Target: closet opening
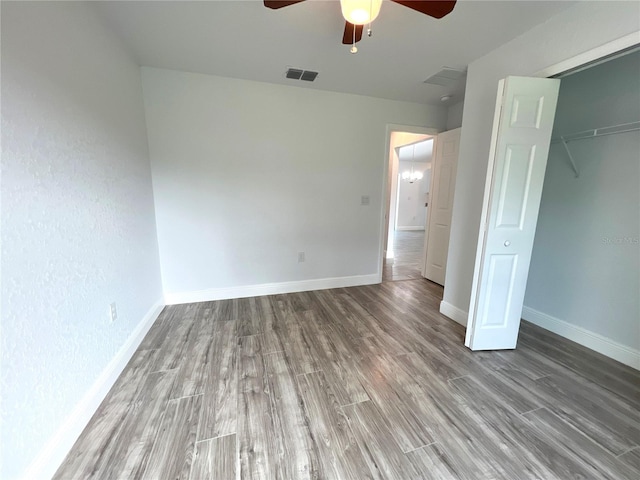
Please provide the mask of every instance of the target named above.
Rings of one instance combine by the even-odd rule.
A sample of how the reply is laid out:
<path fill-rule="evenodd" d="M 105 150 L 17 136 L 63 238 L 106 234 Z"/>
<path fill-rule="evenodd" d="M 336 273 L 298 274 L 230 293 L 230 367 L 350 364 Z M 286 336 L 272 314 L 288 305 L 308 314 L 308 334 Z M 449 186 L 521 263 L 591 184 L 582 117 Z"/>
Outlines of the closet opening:
<path fill-rule="evenodd" d="M 562 79 L 556 112 L 522 314 L 523 319 L 567 338 L 627 365 L 640 370 L 640 194 L 640 49 L 636 46 L 554 76 Z M 520 330 L 519 342 L 542 343 L 545 339 L 531 334 L 526 327 Z"/>

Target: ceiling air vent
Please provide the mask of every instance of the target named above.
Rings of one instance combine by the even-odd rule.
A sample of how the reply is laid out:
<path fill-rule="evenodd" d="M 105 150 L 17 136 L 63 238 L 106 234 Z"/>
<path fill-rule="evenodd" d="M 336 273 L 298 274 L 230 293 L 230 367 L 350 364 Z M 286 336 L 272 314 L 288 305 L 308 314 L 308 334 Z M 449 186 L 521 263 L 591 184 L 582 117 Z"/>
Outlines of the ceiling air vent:
<path fill-rule="evenodd" d="M 424 83 L 429 84 L 443 86 L 452 86 L 457 84 L 467 73 L 463 70 L 459 70 L 447 67 L 443 67 L 442 70 L 433 75 L 425 80 Z"/>
<path fill-rule="evenodd" d="M 289 68 L 286 72 L 286 78 L 291 79 L 306 81 L 312 82 L 317 78 L 318 72 L 307 70 L 303 70 L 299 69 Z"/>
<path fill-rule="evenodd" d="M 308 81 L 313 82 L 317 76 L 319 72 L 309 71 L 307 70 L 302 73 L 302 75 L 300 79 L 304 81 Z"/>
<path fill-rule="evenodd" d="M 303 73 L 303 70 L 290 68 L 286 72 L 286 78 L 292 79 L 296 79 L 296 80 L 300 79 Z"/>

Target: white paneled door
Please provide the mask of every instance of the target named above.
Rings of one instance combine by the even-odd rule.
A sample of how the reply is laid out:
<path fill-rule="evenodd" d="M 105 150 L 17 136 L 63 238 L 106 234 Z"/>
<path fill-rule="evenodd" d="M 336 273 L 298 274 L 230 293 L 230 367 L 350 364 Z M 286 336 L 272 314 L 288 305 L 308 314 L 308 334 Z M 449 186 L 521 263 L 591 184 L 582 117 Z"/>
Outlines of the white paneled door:
<path fill-rule="evenodd" d="M 437 135 L 432 171 L 432 184 L 430 196 L 431 200 L 428 209 L 428 217 L 427 233 L 425 241 L 426 254 L 423 277 L 444 286 L 449 241 L 454 191 L 461 129 L 452 130 Z"/>
<path fill-rule="evenodd" d="M 472 291 L 465 343 L 472 350 L 512 349 L 516 346 L 547 160 L 560 82 L 555 79 L 510 77 L 500 81 L 492 137 Z"/>

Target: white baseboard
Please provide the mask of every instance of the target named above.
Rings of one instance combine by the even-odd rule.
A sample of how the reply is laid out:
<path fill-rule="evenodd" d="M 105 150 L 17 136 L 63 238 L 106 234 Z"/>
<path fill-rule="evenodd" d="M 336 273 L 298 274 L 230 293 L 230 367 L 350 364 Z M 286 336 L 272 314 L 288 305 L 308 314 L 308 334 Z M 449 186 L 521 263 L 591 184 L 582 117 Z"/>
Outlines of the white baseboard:
<path fill-rule="evenodd" d="M 51 479 L 68 453 L 131 358 L 164 307 L 164 303 L 160 299 L 147 313 L 136 327 L 127 340 L 80 401 L 76 405 L 28 468 L 22 478 L 27 479 Z"/>
<path fill-rule="evenodd" d="M 522 318 L 532 323 L 604 355 L 636 369 L 640 370 L 640 350 L 621 344 L 608 338 L 596 333 L 525 306 L 522 313 Z"/>
<path fill-rule="evenodd" d="M 422 226 L 400 226 L 395 228 L 396 231 L 424 231 L 426 227 Z"/>
<path fill-rule="evenodd" d="M 170 305 L 228 299 L 259 296 L 317 290 L 375 284 L 380 283 L 380 274 L 364 275 L 317 279 L 300 281 L 273 283 L 223 288 L 215 288 L 203 290 L 184 292 L 165 292 L 165 304 Z"/>
<path fill-rule="evenodd" d="M 468 319 L 468 313 L 446 302 L 441 301 L 440 306 L 440 313 L 446 316 L 460 324 L 466 327 Z"/>

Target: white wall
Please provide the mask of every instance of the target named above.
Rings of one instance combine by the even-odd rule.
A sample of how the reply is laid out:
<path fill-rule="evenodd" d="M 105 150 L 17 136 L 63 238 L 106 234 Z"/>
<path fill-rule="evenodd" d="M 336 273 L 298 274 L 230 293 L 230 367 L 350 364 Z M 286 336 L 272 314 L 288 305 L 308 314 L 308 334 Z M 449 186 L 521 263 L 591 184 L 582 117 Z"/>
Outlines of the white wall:
<path fill-rule="evenodd" d="M 415 230 L 424 229 L 426 218 L 426 195 L 429 191 L 431 176 L 431 164 L 423 162 L 407 162 L 400 161 L 399 165 L 397 214 L 396 225 L 396 230 Z M 423 178 L 412 183 L 401 178 L 404 171 L 411 171 L 412 166 L 414 171 L 423 173 Z"/>
<path fill-rule="evenodd" d="M 446 126 L 447 130 L 452 130 L 458 128 L 462 126 L 463 115 L 464 101 L 462 101 L 450 106 L 448 109 Z"/>
<path fill-rule="evenodd" d="M 524 306 L 543 314 L 601 335 L 621 344 L 640 350 L 640 187 L 640 132 L 636 131 L 572 142 L 568 144 L 581 174 L 577 179 L 561 144 L 551 145 Z M 640 121 L 640 53 L 634 53 L 562 79 L 553 136 L 564 135 L 598 127 Z"/>
<path fill-rule="evenodd" d="M 634 32 L 640 30 L 640 4 L 636 2 L 580 2 L 474 62 L 469 65 L 465 95 L 461 140 L 444 295 L 444 304 L 468 312 L 485 181 L 487 170 L 489 148 L 498 81 L 508 75 L 532 75 L 541 70 L 573 56 Z"/>
<path fill-rule="evenodd" d="M 65 420 L 161 296 L 161 288 L 150 172 L 139 68 L 110 33 L 95 18 L 91 7 L 78 3 L 2 2 L 2 209 L 1 213 L 2 275 L 2 470 L 0 477 L 7 479 L 18 477 L 59 428 L 71 426 Z M 117 302 L 118 320 L 110 325 L 107 312 L 110 302 Z M 63 450 L 71 446 L 61 441 L 51 447 Z M 46 478 L 44 473 L 30 478 Z"/>
<path fill-rule="evenodd" d="M 237 295 L 246 286 L 352 276 L 372 282 L 378 271 L 384 193 L 383 174 L 386 167 L 385 136 L 387 123 L 443 128 L 446 117 L 446 109 L 365 97 L 143 67 L 143 82 L 153 177 L 159 244 L 164 288 L 167 301 L 182 301 L 188 298 L 209 298 L 222 293 Z M 306 252 L 306 263 L 298 263 L 298 252 Z M 360 205 L 362 194 L 371 198 L 368 206 Z"/>

